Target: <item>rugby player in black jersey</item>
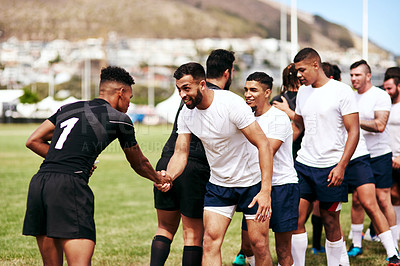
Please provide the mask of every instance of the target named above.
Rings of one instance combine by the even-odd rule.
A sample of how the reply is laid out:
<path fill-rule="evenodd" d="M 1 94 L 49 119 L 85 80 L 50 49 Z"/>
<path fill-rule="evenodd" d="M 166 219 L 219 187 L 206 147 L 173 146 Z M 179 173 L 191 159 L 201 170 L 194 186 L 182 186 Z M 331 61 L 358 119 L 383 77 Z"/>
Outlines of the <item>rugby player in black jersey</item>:
<path fill-rule="evenodd" d="M 90 173 L 96 158 L 113 140 L 118 139 L 128 161 L 135 172 L 144 177 L 167 188 L 171 185 L 169 176 L 161 175 L 155 171 L 148 160 L 143 154 L 136 141 L 133 123 L 126 114 L 132 95 L 132 87 L 134 80 L 127 71 L 118 67 L 109 67 L 102 69 L 100 77 L 100 97 L 90 101 L 82 101 L 63 106 L 53 115 L 42 123 L 28 139 L 26 145 L 30 149 L 37 154 L 45 158 L 37 174 L 33 176 L 29 188 L 26 212 L 22 234 L 35 236 L 41 253 L 44 265 L 63 265 L 63 252 L 69 265 L 90 265 L 95 246 L 96 236 L 94 218 L 94 196 L 88 184 Z"/>

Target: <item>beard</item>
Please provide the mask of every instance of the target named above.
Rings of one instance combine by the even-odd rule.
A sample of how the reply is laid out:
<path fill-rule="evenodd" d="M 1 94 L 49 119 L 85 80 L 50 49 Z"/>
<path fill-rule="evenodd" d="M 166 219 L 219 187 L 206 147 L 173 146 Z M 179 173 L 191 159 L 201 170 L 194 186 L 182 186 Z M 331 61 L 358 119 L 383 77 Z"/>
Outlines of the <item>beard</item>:
<path fill-rule="evenodd" d="M 232 82 L 232 76 L 230 71 L 229 78 L 226 83 L 223 89 L 224 90 L 229 90 L 230 86 Z"/>
<path fill-rule="evenodd" d="M 187 108 L 192 109 L 193 109 L 202 101 L 203 97 L 202 92 L 201 94 L 199 90 L 194 98 L 190 98 L 191 102 L 191 104 L 186 104 Z"/>

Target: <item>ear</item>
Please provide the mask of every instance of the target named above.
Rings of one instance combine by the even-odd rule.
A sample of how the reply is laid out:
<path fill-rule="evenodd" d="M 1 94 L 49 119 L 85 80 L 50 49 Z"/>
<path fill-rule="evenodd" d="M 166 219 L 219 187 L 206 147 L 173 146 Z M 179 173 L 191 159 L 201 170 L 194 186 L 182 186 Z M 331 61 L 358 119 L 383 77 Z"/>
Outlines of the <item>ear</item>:
<path fill-rule="evenodd" d="M 312 65 L 315 69 L 319 69 L 319 65 L 317 61 L 313 61 Z"/>
<path fill-rule="evenodd" d="M 123 94 L 125 90 L 122 86 L 119 90 L 118 88 L 118 96 L 120 96 L 120 98 Z"/>
<path fill-rule="evenodd" d="M 227 79 L 229 78 L 230 74 L 230 70 L 228 69 L 227 68 L 224 72 L 223 77 Z"/>
<path fill-rule="evenodd" d="M 268 99 L 270 98 L 272 92 L 271 89 L 266 89 L 268 90 L 265 90 L 264 94 L 265 92 L 265 98 Z"/>
<path fill-rule="evenodd" d="M 205 80 L 201 80 L 199 84 L 201 86 L 201 90 L 204 90 L 206 87 L 206 81 Z"/>
<path fill-rule="evenodd" d="M 368 80 L 371 80 L 371 73 L 367 73 L 366 76 Z"/>

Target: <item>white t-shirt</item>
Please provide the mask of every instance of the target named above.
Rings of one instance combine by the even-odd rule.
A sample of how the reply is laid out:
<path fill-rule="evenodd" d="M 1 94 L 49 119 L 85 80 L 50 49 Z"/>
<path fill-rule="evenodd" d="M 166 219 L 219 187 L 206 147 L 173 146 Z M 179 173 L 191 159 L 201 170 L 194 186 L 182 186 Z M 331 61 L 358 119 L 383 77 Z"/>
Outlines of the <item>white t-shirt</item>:
<path fill-rule="evenodd" d="M 390 143 L 392 150 L 393 154 L 393 158 L 400 156 L 400 101 L 399 103 L 393 104 L 391 110 L 387 126 L 389 135 L 390 135 Z"/>
<path fill-rule="evenodd" d="M 375 111 L 391 111 L 391 100 L 389 95 L 383 90 L 373 86 L 367 91 L 361 94 L 355 92 L 357 104 L 359 109 L 360 120 L 373 120 Z M 371 132 L 361 129 L 361 132 L 365 138 L 368 150 L 372 158 L 386 154 L 391 152 L 389 141 L 389 134 L 387 128 L 385 128 L 384 132 L 380 133 L 376 132 Z"/>
<path fill-rule="evenodd" d="M 256 117 L 257 121 L 266 135 L 270 139 L 276 139 L 282 141 L 282 144 L 273 157 L 273 165 L 272 186 L 294 183 L 298 183 L 298 177 L 294 165 L 292 152 L 293 132 L 291 122 L 286 113 L 272 106 L 267 112 L 260 116 Z"/>
<path fill-rule="evenodd" d="M 178 118 L 178 134 L 194 133 L 203 143 L 211 171 L 210 182 L 216 185 L 227 187 L 244 187 L 254 185 L 261 181 L 261 174 L 258 162 L 258 150 L 250 148 L 247 139 L 240 130 L 255 122 L 255 118 L 250 108 L 241 97 L 229 91 L 221 90 L 214 90 L 214 97 L 211 105 L 206 110 L 200 110 L 196 108 L 191 110 L 184 106 Z"/>
<path fill-rule="evenodd" d="M 351 160 L 355 159 L 362 156 L 369 154 L 364 136 L 360 132 L 359 139 L 355 152 L 354 150 L 354 152 L 353 157 L 352 155 Z M 347 134 L 346 135 L 347 137 Z"/>
<path fill-rule="evenodd" d="M 331 79 L 324 86 L 317 88 L 310 86 L 301 86 L 297 95 L 295 112 L 303 118 L 305 130 L 300 149 L 298 152 L 297 161 L 308 166 L 322 168 L 333 166 L 339 162 L 343 153 L 346 140 L 346 131 L 342 116 L 358 112 L 353 92 L 350 86 L 338 81 Z"/>

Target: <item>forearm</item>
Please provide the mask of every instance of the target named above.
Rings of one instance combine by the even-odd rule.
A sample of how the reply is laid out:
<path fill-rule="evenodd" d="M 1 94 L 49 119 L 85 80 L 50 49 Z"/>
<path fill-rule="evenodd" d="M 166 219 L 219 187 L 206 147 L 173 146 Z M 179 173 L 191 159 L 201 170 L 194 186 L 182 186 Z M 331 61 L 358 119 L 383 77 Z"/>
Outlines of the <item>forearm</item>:
<path fill-rule="evenodd" d="M 360 120 L 360 127 L 364 130 L 371 132 L 381 132 L 384 130 L 384 126 L 380 125 L 376 120 Z M 383 126 L 383 130 L 382 129 Z"/>
<path fill-rule="evenodd" d="M 188 157 L 182 154 L 177 154 L 175 153 L 171 158 L 169 162 L 166 170 L 169 175 L 171 176 L 172 180 L 174 180 L 181 175 L 185 168 L 187 163 Z"/>
<path fill-rule="evenodd" d="M 141 163 L 134 165 L 136 164 L 131 164 L 132 169 L 138 174 L 141 176 L 146 178 L 156 183 L 161 183 L 161 181 L 158 176 L 156 171 L 154 169 L 150 163 L 147 158 L 144 158 Z"/>
<path fill-rule="evenodd" d="M 27 143 L 26 146 L 27 147 L 34 152 L 40 156 L 44 158 L 45 158 L 48 152 L 50 146 L 48 142 L 34 141 Z"/>
<path fill-rule="evenodd" d="M 264 147 L 259 149 L 259 158 L 261 173 L 261 191 L 268 193 L 269 196 L 271 192 L 272 182 L 272 170 L 273 160 L 272 149 L 269 144 Z"/>
<path fill-rule="evenodd" d="M 339 165 L 343 166 L 345 168 L 353 155 L 358 143 L 359 139 L 359 131 L 355 132 L 352 132 L 348 134 L 348 137 L 345 146 L 343 154 L 338 164 Z"/>

